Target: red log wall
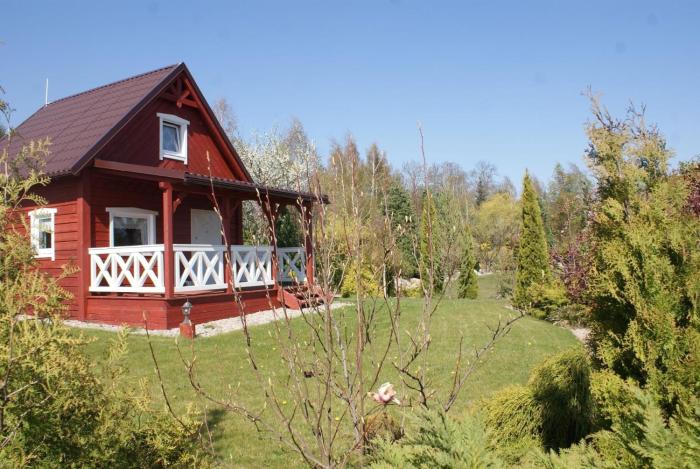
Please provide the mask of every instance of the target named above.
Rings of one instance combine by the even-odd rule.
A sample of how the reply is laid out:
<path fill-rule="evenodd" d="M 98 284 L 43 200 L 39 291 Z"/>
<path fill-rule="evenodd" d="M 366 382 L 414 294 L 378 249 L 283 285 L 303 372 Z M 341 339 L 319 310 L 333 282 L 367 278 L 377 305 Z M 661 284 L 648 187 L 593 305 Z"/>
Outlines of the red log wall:
<path fill-rule="evenodd" d="M 220 148 L 215 142 L 199 110 L 185 106 L 178 108 L 173 102 L 159 98 L 154 101 L 130 121 L 98 155 L 99 159 L 179 170 L 205 175 L 209 175 L 206 153 L 209 152 L 211 168 L 211 174 L 216 177 L 232 179 L 238 179 Z M 189 121 L 188 132 L 188 164 L 170 159 L 160 160 L 160 120 L 156 113 L 165 113 L 175 115 Z"/>

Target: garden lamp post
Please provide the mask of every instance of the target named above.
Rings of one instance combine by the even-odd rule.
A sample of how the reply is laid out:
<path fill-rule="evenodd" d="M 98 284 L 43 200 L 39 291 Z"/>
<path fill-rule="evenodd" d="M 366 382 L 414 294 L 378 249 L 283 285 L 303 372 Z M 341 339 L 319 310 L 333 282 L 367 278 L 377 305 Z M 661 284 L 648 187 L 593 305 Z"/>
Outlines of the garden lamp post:
<path fill-rule="evenodd" d="M 183 316 L 183 322 L 179 325 L 180 335 L 192 339 L 195 337 L 195 325 L 191 323 L 190 318 L 191 311 L 193 306 L 187 299 L 181 308 Z"/>

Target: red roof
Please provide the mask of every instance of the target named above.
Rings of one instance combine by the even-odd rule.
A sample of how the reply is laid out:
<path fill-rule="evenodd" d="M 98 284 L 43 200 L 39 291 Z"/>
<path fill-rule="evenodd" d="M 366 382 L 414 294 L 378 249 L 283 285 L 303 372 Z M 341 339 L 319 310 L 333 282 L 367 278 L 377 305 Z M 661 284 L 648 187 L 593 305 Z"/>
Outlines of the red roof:
<path fill-rule="evenodd" d="M 71 173 L 76 174 L 91 157 L 126 123 L 131 116 L 160 92 L 178 72 L 185 68 L 183 63 L 162 68 L 122 80 L 55 101 L 41 108 L 15 129 L 15 134 L 8 148 L 9 155 L 17 154 L 21 146 L 33 140 L 49 138 L 51 143 L 44 170 L 49 175 L 55 175 Z"/>

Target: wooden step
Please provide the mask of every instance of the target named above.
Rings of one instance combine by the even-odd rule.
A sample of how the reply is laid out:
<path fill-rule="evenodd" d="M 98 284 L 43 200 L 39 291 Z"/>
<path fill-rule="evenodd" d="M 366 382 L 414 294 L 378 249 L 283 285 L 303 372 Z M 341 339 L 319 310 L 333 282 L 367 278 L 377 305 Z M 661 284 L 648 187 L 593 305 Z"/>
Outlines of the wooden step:
<path fill-rule="evenodd" d="M 298 309 L 319 306 L 330 301 L 333 297 L 329 295 L 324 295 L 320 287 L 315 286 L 310 289 L 307 285 L 301 285 L 297 286 L 292 286 L 278 289 L 278 298 L 287 308 Z"/>

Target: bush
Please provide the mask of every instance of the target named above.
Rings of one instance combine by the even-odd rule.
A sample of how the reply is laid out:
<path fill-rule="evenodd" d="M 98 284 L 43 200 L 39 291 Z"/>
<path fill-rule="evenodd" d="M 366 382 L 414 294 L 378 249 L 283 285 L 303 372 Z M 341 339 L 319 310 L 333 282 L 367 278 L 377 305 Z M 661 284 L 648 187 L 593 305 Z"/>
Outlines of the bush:
<path fill-rule="evenodd" d="M 591 414 L 593 409 L 590 388 L 590 366 L 588 357 L 585 351 L 579 348 L 575 348 L 550 358 L 536 368 L 531 375 L 528 385 L 532 392 L 534 400 L 542 406 L 542 441 L 545 447 L 558 449 L 567 447 L 589 434 L 592 428 Z"/>
<path fill-rule="evenodd" d="M 408 288 L 402 291 L 403 295 L 404 296 L 410 298 L 422 298 L 424 294 L 423 288 L 419 284 L 419 286 Z"/>
<path fill-rule="evenodd" d="M 555 323 L 556 323 L 571 327 L 585 327 L 589 325 L 590 321 L 590 308 L 586 305 L 571 303 L 563 305 L 554 311 L 548 318 Z"/>
<path fill-rule="evenodd" d="M 552 281 L 551 283 L 545 284 L 541 284 L 537 283 L 529 286 L 527 295 L 533 300 L 528 308 L 528 312 L 535 317 L 539 319 L 553 319 L 561 308 L 565 306 L 568 301 L 566 291 L 563 285 L 557 281 Z"/>
<path fill-rule="evenodd" d="M 380 296 L 382 292 L 380 281 L 373 273 L 369 264 L 363 264 L 359 273 L 360 285 L 362 294 L 368 296 Z M 347 297 L 358 294 L 358 287 L 357 282 L 358 278 L 357 265 L 356 261 L 351 261 L 344 275 L 340 290 L 342 296 Z"/>
<path fill-rule="evenodd" d="M 497 444 L 510 443 L 526 438 L 538 437 L 541 433 L 542 411 L 540 404 L 536 401 L 529 387 L 515 385 L 504 388 L 484 403 L 484 424 L 489 428 L 492 441 Z"/>
<path fill-rule="evenodd" d="M 419 414 L 416 430 L 394 444 L 384 440 L 378 445 L 373 456 L 372 468 L 421 468 L 434 467 L 449 468 L 458 467 L 491 468 L 506 467 L 504 463 L 489 446 L 487 432 L 479 415 L 469 415 L 462 421 L 458 421 L 441 412 L 431 411 Z"/>
<path fill-rule="evenodd" d="M 636 388 L 632 383 L 624 380 L 609 370 L 603 370 L 591 373 L 591 393 L 593 401 L 593 419 L 596 428 L 603 429 L 609 429 L 614 425 L 618 425 L 625 420 L 626 416 L 631 415 L 635 401 L 634 393 Z"/>
<path fill-rule="evenodd" d="M 618 421 L 613 423 L 611 431 L 602 431 L 595 435 L 594 441 L 600 454 L 608 466 L 617 465 L 622 467 L 687 468 L 696 467 L 700 458 L 700 405 L 695 398 L 690 405 L 678 410 L 676 414 L 666 423 L 662 410 L 651 393 L 639 389 L 632 386 L 633 400 L 626 413 L 620 412 Z"/>
<path fill-rule="evenodd" d="M 532 373 L 527 386 L 511 386 L 502 390 L 484 403 L 485 423 L 490 433 L 492 446 L 510 463 L 515 464 L 531 449 L 541 446 L 554 449 L 565 448 L 578 441 L 589 433 L 592 427 L 591 418 L 592 400 L 590 394 L 590 373 L 589 362 L 585 352 L 577 348 L 552 357 L 537 367 Z"/>

